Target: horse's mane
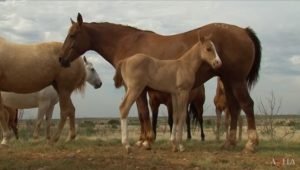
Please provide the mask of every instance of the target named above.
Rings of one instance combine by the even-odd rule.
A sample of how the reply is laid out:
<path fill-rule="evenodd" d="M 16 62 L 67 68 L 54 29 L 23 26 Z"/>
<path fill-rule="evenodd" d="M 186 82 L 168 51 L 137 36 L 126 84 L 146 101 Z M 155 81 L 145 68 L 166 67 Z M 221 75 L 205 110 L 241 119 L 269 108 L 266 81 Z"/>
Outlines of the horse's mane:
<path fill-rule="evenodd" d="M 89 24 L 100 25 L 109 26 L 117 28 L 122 28 L 120 27 L 130 30 L 137 31 L 141 31 L 155 33 L 155 32 L 148 30 L 143 30 L 132 26 L 126 25 L 118 24 L 107 22 L 92 22 Z"/>
<path fill-rule="evenodd" d="M 84 70 L 83 76 L 82 76 L 74 90 L 75 92 L 79 92 L 83 97 L 84 95 L 86 84 L 86 75 L 87 75 L 83 59 L 81 58 L 83 57 L 79 57 L 78 59 L 79 65 L 80 63 L 79 67 L 82 67 Z"/>

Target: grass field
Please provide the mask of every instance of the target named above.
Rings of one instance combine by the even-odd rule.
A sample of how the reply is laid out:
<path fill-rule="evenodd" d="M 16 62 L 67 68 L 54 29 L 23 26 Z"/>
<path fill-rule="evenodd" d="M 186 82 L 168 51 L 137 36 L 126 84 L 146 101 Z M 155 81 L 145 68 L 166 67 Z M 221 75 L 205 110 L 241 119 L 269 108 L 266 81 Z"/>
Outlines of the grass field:
<path fill-rule="evenodd" d="M 4 147 L 0 148 L 0 170 L 5 169 L 9 170 L 14 169 L 36 169 L 40 170 L 57 169 L 112 169 L 116 170 L 121 169 L 191 169 L 195 170 L 204 169 L 300 169 L 300 140 L 299 133 L 300 129 L 297 129 L 296 134 L 292 137 L 280 140 L 271 141 L 261 135 L 261 139 L 258 149 L 256 153 L 246 155 L 241 152 L 245 143 L 246 136 L 243 134 L 243 139 L 236 147 L 229 150 L 221 150 L 220 147 L 224 139 L 224 134 L 221 142 L 215 141 L 212 125 L 210 125 L 210 118 L 206 118 L 206 127 L 205 131 L 206 135 L 206 142 L 199 141 L 199 136 L 198 129 L 193 129 L 193 139 L 189 141 L 185 141 L 186 151 L 179 153 L 172 152 L 168 138 L 169 134 L 165 118 L 161 118 L 158 132 L 157 140 L 153 145 L 151 150 L 145 150 L 141 148 L 134 147 L 132 154 L 127 154 L 120 141 L 120 131 L 118 123 L 118 119 L 83 119 L 77 120 L 77 128 L 78 136 L 76 140 L 69 143 L 63 142 L 67 135 L 67 131 L 68 127 L 65 127 L 65 131 L 58 143 L 52 146 L 48 145 L 43 136 L 38 140 L 31 139 L 31 125 L 25 121 L 21 122 L 20 127 L 20 140 L 11 139 L 11 144 L 8 148 Z M 136 119 L 131 119 L 129 123 L 130 137 L 132 144 L 138 139 L 139 125 Z M 286 117 L 277 117 L 278 120 L 290 119 Z M 293 118 L 293 120 L 299 122 L 298 116 L 297 119 Z M 261 123 L 257 121 L 258 126 Z M 244 126 L 244 134 L 246 131 Z"/>

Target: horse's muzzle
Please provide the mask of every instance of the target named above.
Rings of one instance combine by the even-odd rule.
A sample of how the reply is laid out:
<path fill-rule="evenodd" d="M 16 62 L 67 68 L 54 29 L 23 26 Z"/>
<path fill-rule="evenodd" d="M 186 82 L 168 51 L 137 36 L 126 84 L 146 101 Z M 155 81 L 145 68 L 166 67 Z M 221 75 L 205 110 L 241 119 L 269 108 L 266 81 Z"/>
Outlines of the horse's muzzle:
<path fill-rule="evenodd" d="M 101 87 L 102 86 L 102 82 L 100 82 L 100 83 L 95 85 L 94 88 L 97 89 Z"/>
<path fill-rule="evenodd" d="M 59 57 L 59 61 L 62 67 L 70 67 L 70 62 L 66 60 L 61 57 Z"/>
<path fill-rule="evenodd" d="M 218 59 L 217 59 L 213 61 L 212 65 L 214 69 L 217 69 L 221 67 L 222 65 L 222 61 Z"/>

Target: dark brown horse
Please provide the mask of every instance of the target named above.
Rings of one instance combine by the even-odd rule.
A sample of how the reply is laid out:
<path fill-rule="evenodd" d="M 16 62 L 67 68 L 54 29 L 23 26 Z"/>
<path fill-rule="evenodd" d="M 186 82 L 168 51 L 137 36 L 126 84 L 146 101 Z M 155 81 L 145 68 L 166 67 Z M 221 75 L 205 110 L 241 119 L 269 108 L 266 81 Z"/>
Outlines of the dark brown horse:
<path fill-rule="evenodd" d="M 190 119 L 190 114 L 194 114 L 196 115 L 192 115 L 200 124 L 201 136 L 201 140 L 204 141 L 205 140 L 205 136 L 203 130 L 203 116 L 202 118 L 203 110 L 203 105 L 205 101 L 205 92 L 204 85 L 194 89 L 190 92 L 189 101 L 190 105 L 186 119 L 187 129 L 187 139 L 191 139 Z M 152 113 L 152 126 L 155 137 L 156 138 L 157 119 L 158 115 L 159 106 L 162 104 L 166 105 L 166 106 L 168 110 L 168 122 L 170 129 L 172 132 L 173 118 L 172 102 L 171 95 L 167 93 L 157 92 L 159 91 L 154 91 L 150 93 L 149 94 L 149 102 Z"/>
<path fill-rule="evenodd" d="M 219 141 L 220 135 L 220 130 L 221 122 L 222 112 L 224 112 L 225 119 L 224 124 L 226 136 L 226 139 L 230 138 L 229 137 L 229 130 L 230 118 L 230 114 L 226 98 L 225 93 L 224 86 L 222 82 L 218 76 L 216 94 L 214 98 L 215 109 L 216 113 L 216 140 Z M 238 118 L 239 116 L 238 124 L 239 122 L 239 141 L 241 141 L 242 135 L 242 126 L 243 122 L 242 118 L 239 113 Z"/>
<path fill-rule="evenodd" d="M 220 76 L 225 88 L 228 104 L 231 115 L 231 123 L 230 130 L 231 134 L 235 134 L 237 123 L 237 116 L 240 109 L 242 108 L 246 114 L 248 126 L 248 141 L 245 147 L 246 152 L 254 151 L 258 143 L 258 136 L 256 130 L 254 111 L 254 103 L 249 94 L 248 88 L 253 87 L 258 78 L 261 58 L 261 47 L 260 42 L 253 30 L 249 28 L 242 28 L 232 25 L 220 23 L 209 24 L 193 30 L 184 33 L 168 36 L 160 35 L 150 31 L 146 31 L 127 26 L 108 23 L 84 23 L 81 15 L 79 13 L 77 17 L 77 22 L 73 21 L 63 45 L 60 61 L 61 65 L 65 67 L 69 66 L 71 62 L 87 51 L 92 50 L 96 51 L 106 60 L 116 68 L 120 60 L 131 56 L 137 53 L 142 53 L 162 59 L 173 59 L 178 58 L 193 46 L 198 40 L 198 34 L 205 35 L 212 35 L 211 39 L 215 45 L 223 64 L 219 70 L 214 70 L 207 64 L 198 69 L 197 79 L 194 86 L 199 86 L 214 76 Z M 149 149 L 147 144 L 153 141 L 153 134 L 151 126 L 146 92 L 150 89 L 146 88 L 136 101 L 141 125 L 141 130 L 140 143 L 145 143 Z M 234 137 L 230 137 L 223 146 L 228 147 L 236 142 Z"/>

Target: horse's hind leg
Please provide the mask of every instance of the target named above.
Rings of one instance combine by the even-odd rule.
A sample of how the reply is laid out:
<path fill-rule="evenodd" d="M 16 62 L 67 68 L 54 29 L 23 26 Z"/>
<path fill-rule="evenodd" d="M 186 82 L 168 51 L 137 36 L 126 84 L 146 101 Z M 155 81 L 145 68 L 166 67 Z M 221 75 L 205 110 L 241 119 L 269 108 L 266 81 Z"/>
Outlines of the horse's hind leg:
<path fill-rule="evenodd" d="M 238 101 L 241 107 L 246 114 L 247 121 L 248 125 L 248 140 L 245 146 L 245 147 L 244 151 L 247 153 L 256 151 L 255 150 L 255 148 L 258 144 L 258 140 L 259 141 L 256 129 L 255 119 L 254 115 L 254 111 L 253 106 L 254 108 L 254 103 L 249 94 L 247 87 L 246 82 L 238 82 L 240 83 L 235 83 L 233 87 L 234 94 Z"/>
<path fill-rule="evenodd" d="M 57 142 L 60 136 L 66 121 L 67 117 L 71 115 L 71 116 L 75 114 L 75 109 L 70 97 L 71 93 L 72 92 L 66 92 L 63 90 L 57 90 L 60 92 L 58 93 L 59 97 L 60 113 L 60 119 L 56 133 L 52 136 L 51 143 L 56 142 Z M 70 130 L 70 134 L 68 135 L 73 135 L 73 133 L 75 137 L 75 132 L 72 132 L 71 131 L 75 131 L 75 124 L 74 124 L 74 128 L 73 125 L 71 123 L 75 122 L 73 121 L 75 120 L 71 120 L 75 117 L 70 117 Z"/>
<path fill-rule="evenodd" d="M 190 103 L 189 105 L 190 105 L 190 110 L 187 110 L 186 118 L 187 132 L 187 140 L 191 140 L 191 133 L 190 122 L 191 116 L 190 118 L 190 113 L 188 112 L 192 112 L 192 108 L 191 107 L 192 107 Z"/>
<path fill-rule="evenodd" d="M 231 118 L 231 115 L 228 108 L 225 108 L 224 111 L 224 118 L 225 116 L 224 121 L 224 127 L 226 135 L 226 139 L 230 138 L 229 137 L 229 132 L 230 134 L 229 129 L 230 124 L 231 120 L 230 122 Z"/>
<path fill-rule="evenodd" d="M 151 149 L 151 148 L 150 144 L 152 143 L 154 136 L 152 129 L 151 124 L 149 113 L 147 95 L 146 90 L 143 90 L 139 97 L 136 100 L 137 109 L 141 127 L 141 132 L 139 141 L 136 144 L 140 147 L 142 143 L 144 147 L 146 148 L 144 149 Z"/>
<path fill-rule="evenodd" d="M 127 89 L 126 94 L 119 108 L 120 108 L 120 112 L 121 124 L 122 143 L 125 147 L 128 153 L 129 151 L 130 153 L 130 145 L 128 139 L 128 131 L 127 118 L 131 107 L 137 98 L 140 94 L 143 89 L 143 88 L 136 87 L 134 88 L 128 88 L 128 91 Z"/>
<path fill-rule="evenodd" d="M 40 136 L 39 135 L 40 127 L 43 121 L 45 113 L 49 106 L 49 102 L 47 101 L 41 101 L 40 103 L 39 101 L 38 108 L 38 113 L 36 122 L 33 134 L 33 138 L 36 139 Z"/>
<path fill-rule="evenodd" d="M 237 119 L 237 115 L 238 115 L 240 111 L 240 107 L 238 102 L 235 97 L 232 90 L 232 87 L 228 85 L 228 84 L 224 82 L 225 94 L 227 102 L 227 110 L 230 114 L 230 118 L 231 118 L 229 135 L 227 137 L 224 144 L 223 144 L 222 148 L 228 148 L 236 145 L 236 137 Z"/>
<path fill-rule="evenodd" d="M 6 110 L 5 110 L 3 106 L 1 94 L 0 95 L 0 123 L 2 130 L 3 134 L 3 138 L 1 144 L 2 145 L 7 145 L 11 135 L 10 134 L 8 123 L 8 118 L 9 118 Z"/>
<path fill-rule="evenodd" d="M 46 113 L 46 139 L 49 140 L 51 139 L 51 135 L 50 131 L 51 127 L 51 122 L 54 108 L 55 104 L 51 104 L 53 105 L 50 105 Z"/>
<path fill-rule="evenodd" d="M 220 139 L 220 129 L 221 123 L 222 113 L 221 109 L 220 109 L 216 107 L 215 109 L 216 115 L 216 140 L 219 141 Z"/>
<path fill-rule="evenodd" d="M 158 101 L 155 100 L 155 98 L 151 98 L 150 96 L 150 102 L 149 102 L 152 113 L 152 127 L 154 134 L 154 139 L 156 139 L 156 138 L 157 132 L 156 134 L 157 123 L 158 113 L 159 105 Z"/>
<path fill-rule="evenodd" d="M 197 118 L 199 121 L 201 133 L 201 141 L 205 141 L 205 137 L 203 125 L 203 106 L 204 102 L 200 102 L 196 104 L 193 105 L 196 107 L 197 114 Z"/>

